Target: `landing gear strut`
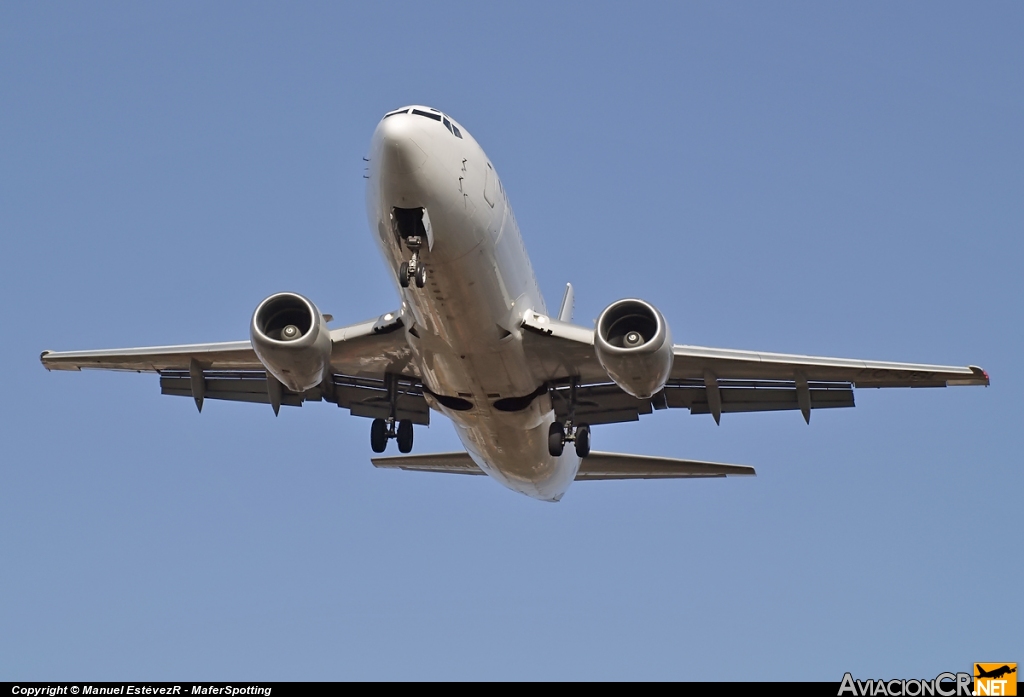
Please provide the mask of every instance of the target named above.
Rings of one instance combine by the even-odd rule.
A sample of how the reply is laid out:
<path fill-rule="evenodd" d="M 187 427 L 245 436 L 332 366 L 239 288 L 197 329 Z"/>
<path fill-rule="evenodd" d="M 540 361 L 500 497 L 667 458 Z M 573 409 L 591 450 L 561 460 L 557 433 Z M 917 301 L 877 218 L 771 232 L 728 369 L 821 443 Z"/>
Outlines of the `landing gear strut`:
<path fill-rule="evenodd" d="M 563 423 L 556 420 L 549 426 L 548 443 L 549 454 L 553 457 L 558 457 L 562 455 L 565 443 L 569 441 L 574 443 L 577 456 L 581 458 L 587 457 L 590 452 L 590 426 L 585 423 L 574 425 L 575 413 L 577 384 L 574 380 L 570 387 L 570 401 L 568 419 Z"/>
<path fill-rule="evenodd" d="M 412 421 L 408 419 L 396 419 L 398 389 L 398 376 L 393 374 L 387 374 L 385 378 L 390 408 L 390 415 L 386 418 L 375 418 L 371 425 L 371 449 L 376 453 L 383 453 L 386 449 L 388 441 L 393 438 L 397 440 L 399 451 L 404 454 L 411 452 L 413 446 L 414 434 Z"/>
<path fill-rule="evenodd" d="M 418 288 L 424 288 L 426 280 L 426 271 L 425 267 L 419 259 L 419 251 L 422 246 L 422 238 L 419 234 L 405 238 L 406 247 L 412 252 L 412 256 L 409 262 L 402 262 L 399 271 L 399 279 L 400 285 L 404 288 L 409 287 L 411 279 L 415 279 L 415 283 Z"/>

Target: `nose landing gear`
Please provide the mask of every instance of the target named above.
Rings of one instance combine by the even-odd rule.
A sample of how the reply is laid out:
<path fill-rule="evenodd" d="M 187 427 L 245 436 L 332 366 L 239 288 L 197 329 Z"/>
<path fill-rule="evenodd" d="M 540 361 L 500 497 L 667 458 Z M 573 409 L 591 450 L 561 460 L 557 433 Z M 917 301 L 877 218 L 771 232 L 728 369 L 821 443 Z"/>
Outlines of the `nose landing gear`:
<path fill-rule="evenodd" d="M 414 279 L 418 288 L 424 288 L 426 280 L 426 270 L 419 257 L 419 252 L 423 245 L 425 240 L 432 243 L 432 235 L 426 209 L 422 208 L 406 208 L 394 207 L 392 211 L 393 228 L 396 235 L 396 239 L 403 242 L 412 254 L 411 260 L 401 263 L 398 274 L 401 287 L 407 288 Z"/>
<path fill-rule="evenodd" d="M 404 288 L 409 287 L 411 279 L 415 279 L 416 287 L 421 288 L 425 287 L 426 277 L 426 270 L 419 258 L 419 251 L 422 246 L 422 237 L 417 235 L 405 239 L 406 247 L 412 252 L 412 256 L 409 262 L 402 262 L 399 271 L 399 277 L 400 285 Z"/>

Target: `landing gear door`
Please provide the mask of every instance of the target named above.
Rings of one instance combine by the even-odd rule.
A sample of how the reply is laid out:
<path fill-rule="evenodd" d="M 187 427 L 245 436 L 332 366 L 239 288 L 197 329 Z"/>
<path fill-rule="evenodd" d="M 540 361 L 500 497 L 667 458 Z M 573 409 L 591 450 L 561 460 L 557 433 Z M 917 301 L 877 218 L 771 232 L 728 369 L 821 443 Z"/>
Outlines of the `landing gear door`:
<path fill-rule="evenodd" d="M 434 239 L 432 228 L 428 212 L 428 211 L 424 206 L 422 216 L 422 224 L 426 234 L 428 250 L 432 250 Z"/>

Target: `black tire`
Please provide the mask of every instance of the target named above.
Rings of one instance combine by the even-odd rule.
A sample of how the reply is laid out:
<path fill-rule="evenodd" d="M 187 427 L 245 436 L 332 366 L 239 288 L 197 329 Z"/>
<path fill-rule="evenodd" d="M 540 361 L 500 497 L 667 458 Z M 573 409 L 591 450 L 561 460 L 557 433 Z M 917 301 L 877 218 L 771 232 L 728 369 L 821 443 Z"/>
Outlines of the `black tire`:
<path fill-rule="evenodd" d="M 371 427 L 370 439 L 371 441 L 371 449 L 376 453 L 383 453 L 386 449 L 388 440 L 387 425 L 384 419 L 378 418 L 373 420 Z"/>
<path fill-rule="evenodd" d="M 591 434 L 589 425 L 585 424 L 581 424 L 576 430 L 575 441 L 575 448 L 577 456 L 581 458 L 585 458 L 590 454 Z"/>
<path fill-rule="evenodd" d="M 398 276 L 401 287 L 406 288 L 408 287 L 410 283 L 409 264 L 406 262 L 402 262 L 400 266 Z"/>
<path fill-rule="evenodd" d="M 553 457 L 558 457 L 562 455 L 564 448 L 564 430 L 563 426 L 560 422 L 556 421 L 549 426 L 548 444 L 549 454 Z"/>
<path fill-rule="evenodd" d="M 420 264 L 417 268 L 415 275 L 415 280 L 417 288 L 424 288 L 426 281 L 426 270 L 424 265 Z"/>
<path fill-rule="evenodd" d="M 413 445 L 413 438 L 414 434 L 412 420 L 404 419 L 399 421 L 397 432 L 397 441 L 399 451 L 404 454 L 411 452 Z"/>

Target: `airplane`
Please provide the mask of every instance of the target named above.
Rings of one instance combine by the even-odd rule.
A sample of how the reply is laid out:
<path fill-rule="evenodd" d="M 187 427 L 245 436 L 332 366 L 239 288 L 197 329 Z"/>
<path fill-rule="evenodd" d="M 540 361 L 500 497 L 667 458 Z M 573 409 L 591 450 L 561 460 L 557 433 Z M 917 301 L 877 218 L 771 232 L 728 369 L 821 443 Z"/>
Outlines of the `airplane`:
<path fill-rule="evenodd" d="M 220 343 L 43 353 L 40 361 L 49 370 L 107 369 L 159 373 L 162 394 L 192 397 L 201 412 L 205 398 L 270 404 L 274 410 L 311 401 L 333 402 L 356 416 L 371 418 L 370 447 L 378 455 L 395 439 L 400 455 L 371 458 L 375 467 L 490 476 L 512 490 L 543 501 L 559 501 L 575 480 L 698 478 L 756 475 L 750 466 L 591 451 L 591 426 L 634 421 L 655 410 L 685 408 L 692 414 L 711 414 L 717 424 L 725 413 L 783 410 L 800 411 L 808 425 L 813 409 L 854 407 L 853 387 L 935 387 L 990 384 L 988 374 L 977 366 L 955 367 L 793 355 L 673 344 L 668 321 L 652 303 L 629 297 L 609 304 L 590 329 L 573 323 L 574 290 L 568 283 L 557 314 L 548 312 L 501 178 L 481 147 L 465 128 L 447 114 L 428 106 L 412 105 L 385 113 L 373 133 L 368 161 L 366 200 L 369 223 L 401 298 L 401 307 L 360 323 L 329 329 L 332 319 L 307 298 L 294 292 L 278 292 L 259 303 L 250 321 L 250 340 Z M 451 419 L 465 452 L 412 455 L 414 426 L 428 425 L 432 411 Z"/>
<path fill-rule="evenodd" d="M 1016 667 L 1011 668 L 1009 665 L 1004 665 L 990 671 L 986 671 L 976 664 L 977 674 L 975 677 L 980 678 L 990 678 L 997 679 L 1009 674 L 1016 672 Z"/>

